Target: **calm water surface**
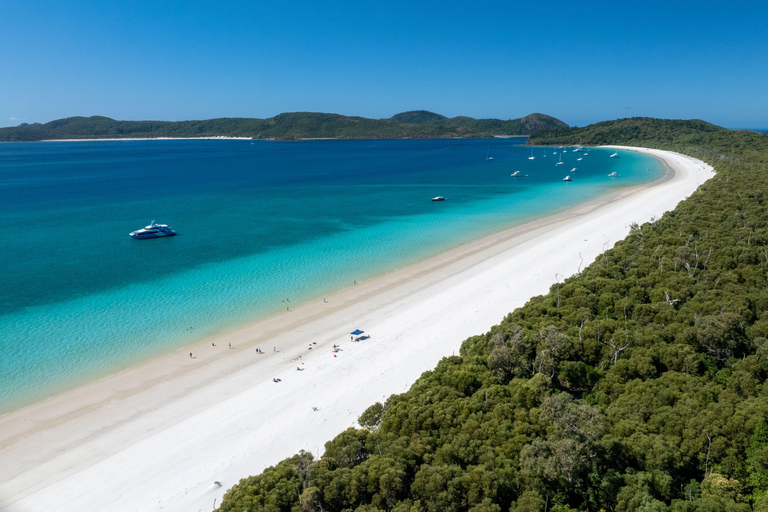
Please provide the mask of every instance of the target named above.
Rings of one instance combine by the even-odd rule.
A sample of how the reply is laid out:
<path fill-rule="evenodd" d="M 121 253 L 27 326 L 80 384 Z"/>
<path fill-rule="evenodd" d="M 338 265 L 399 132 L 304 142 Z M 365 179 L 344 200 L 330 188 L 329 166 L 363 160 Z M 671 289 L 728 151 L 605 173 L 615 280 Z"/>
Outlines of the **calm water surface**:
<path fill-rule="evenodd" d="M 663 175 L 663 166 L 653 158 L 621 151 L 619 159 L 609 159 L 612 150 L 588 149 L 588 155 L 552 148 L 532 149 L 518 146 L 524 139 L 482 140 L 305 141 L 284 142 L 224 140 L 0 143 L 0 229 L 4 234 L 0 258 L 0 413 L 241 324 L 283 310 L 286 297 L 295 305 L 497 231 L 565 209 L 621 187 L 651 181 Z M 153 220 L 173 226 L 179 236 L 136 241 L 127 234 Z M 448 198 L 443 203 L 429 200 L 438 194 Z M 569 173 L 574 181 L 561 181 Z M 522 178 L 509 176 L 519 170 Z"/>

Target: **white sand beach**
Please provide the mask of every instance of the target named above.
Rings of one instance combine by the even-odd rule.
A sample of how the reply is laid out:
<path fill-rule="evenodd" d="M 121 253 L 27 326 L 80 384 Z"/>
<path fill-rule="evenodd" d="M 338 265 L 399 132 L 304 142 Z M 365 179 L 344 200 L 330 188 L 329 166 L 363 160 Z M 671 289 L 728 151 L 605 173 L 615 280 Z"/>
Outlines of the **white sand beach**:
<path fill-rule="evenodd" d="M 82 142 L 105 141 L 137 141 L 160 140 L 255 140 L 251 137 L 239 137 L 217 136 L 211 136 L 209 137 L 149 137 L 145 138 L 139 137 L 109 138 L 70 139 L 48 139 L 42 140 L 39 142 Z"/>
<path fill-rule="evenodd" d="M 207 511 L 219 504 L 225 491 L 244 477 L 257 473 L 302 449 L 319 456 L 326 442 L 347 427 L 355 426 L 357 417 L 371 404 L 408 389 L 423 372 L 432 369 L 442 357 L 457 353 L 464 338 L 486 332 L 509 312 L 581 269 L 628 234 L 631 222 L 643 223 L 675 207 L 715 173 L 709 165 L 681 154 L 625 147 L 663 159 L 671 171 L 663 180 L 601 198 L 563 213 L 487 237 L 371 281 L 357 283 L 340 292 L 218 338 L 195 344 L 131 369 L 0 417 L 0 509 L 17 512 L 60 511 Z M 349 332 L 359 327 L 371 338 L 352 343 Z M 334 354 L 334 343 L 343 349 Z"/>

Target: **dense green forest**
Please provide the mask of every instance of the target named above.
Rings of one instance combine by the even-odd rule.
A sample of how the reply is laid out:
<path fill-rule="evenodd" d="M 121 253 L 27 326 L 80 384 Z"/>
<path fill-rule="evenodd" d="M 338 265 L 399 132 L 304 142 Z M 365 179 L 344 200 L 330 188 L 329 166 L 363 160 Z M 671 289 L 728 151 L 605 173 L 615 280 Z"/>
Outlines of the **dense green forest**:
<path fill-rule="evenodd" d="M 0 128 L 0 141 L 29 141 L 67 139 L 110 138 L 209 137 L 246 137 L 262 139 L 292 140 L 306 138 L 427 138 L 488 137 L 510 135 L 528 135 L 536 130 L 568 126 L 564 123 L 552 117 L 541 114 L 533 114 L 516 120 L 476 119 L 465 117 L 447 118 L 438 114 L 425 111 L 412 111 L 398 114 L 388 119 L 371 119 L 333 114 L 300 112 L 281 114 L 268 119 L 224 118 L 200 121 L 167 122 L 163 121 L 119 121 L 99 116 L 66 118 L 43 124 L 23 124 L 16 127 Z"/>
<path fill-rule="evenodd" d="M 768 135 L 723 129 L 703 122 L 630 119 L 537 134 L 532 141 L 550 144 L 624 143 L 679 151 L 713 164 L 718 174 L 678 207 L 649 223 L 632 226 L 629 235 L 588 267 L 513 312 L 486 333 L 465 340 L 459 356 L 444 358 L 433 371 L 425 372 L 409 391 L 373 405 L 359 417 L 360 428 L 346 430 L 328 443 L 319 461 L 305 451 L 242 481 L 227 492 L 220 511 L 470 511 L 474 512 L 573 511 L 768 511 L 768 195 Z"/>

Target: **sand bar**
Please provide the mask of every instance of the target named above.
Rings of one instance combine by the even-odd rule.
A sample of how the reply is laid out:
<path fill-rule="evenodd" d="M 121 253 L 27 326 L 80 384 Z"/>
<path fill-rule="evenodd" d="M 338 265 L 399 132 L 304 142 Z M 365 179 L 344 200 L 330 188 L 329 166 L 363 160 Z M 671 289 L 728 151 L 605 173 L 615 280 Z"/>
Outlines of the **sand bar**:
<path fill-rule="evenodd" d="M 38 142 L 82 142 L 105 141 L 137 141 L 160 140 L 255 140 L 251 137 L 240 137 L 218 136 L 209 136 L 205 137 L 134 137 L 112 138 L 99 138 L 77 139 L 47 139 L 41 140 Z"/>
<path fill-rule="evenodd" d="M 0 417 L 0 509 L 21 512 L 47 510 L 108 511 L 208 511 L 239 478 L 256 473 L 301 449 L 320 454 L 326 441 L 355 423 L 358 416 L 371 403 L 407 389 L 421 373 L 434 367 L 441 358 L 457 352 L 464 338 L 484 332 L 531 297 L 546 292 L 551 285 L 592 262 L 603 251 L 627 235 L 631 223 L 648 221 L 671 209 L 715 174 L 710 166 L 690 157 L 668 152 L 631 148 L 661 158 L 671 172 L 654 184 L 623 190 L 554 216 L 490 236 L 370 281 L 359 283 L 337 293 L 231 333 L 183 349 L 112 376 Z M 372 337 L 362 342 L 351 342 L 349 332 L 359 327 Z"/>

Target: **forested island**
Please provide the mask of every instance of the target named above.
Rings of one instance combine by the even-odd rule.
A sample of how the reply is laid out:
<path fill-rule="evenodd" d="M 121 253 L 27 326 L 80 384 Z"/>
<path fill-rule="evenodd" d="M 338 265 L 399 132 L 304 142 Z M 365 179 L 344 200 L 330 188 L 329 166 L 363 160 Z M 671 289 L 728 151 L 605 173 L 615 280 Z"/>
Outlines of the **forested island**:
<path fill-rule="evenodd" d="M 290 140 L 320 138 L 482 138 L 498 136 L 528 135 L 536 131 L 552 128 L 568 128 L 566 124 L 553 117 L 535 113 L 515 120 L 477 119 L 466 117 L 449 118 L 431 112 L 421 110 L 401 113 L 387 119 L 372 119 L 334 114 L 301 112 L 281 114 L 267 119 L 237 118 L 225 118 L 197 121 L 119 121 L 101 116 L 65 118 L 47 123 L 22 124 L 16 127 L 0 128 L 0 141 L 30 141 L 72 139 L 239 137 L 260 139 Z"/>
<path fill-rule="evenodd" d="M 768 134 L 724 129 L 704 122 L 633 118 L 574 128 L 559 128 L 533 134 L 531 144 L 629 144 L 681 152 L 712 164 L 718 174 L 674 210 L 649 223 L 632 226 L 630 234 L 581 272 L 553 286 L 547 295 L 535 297 L 486 333 L 465 340 L 459 356 L 444 358 L 433 371 L 425 372 L 409 391 L 372 405 L 359 418 L 360 428 L 347 429 L 327 444 L 319 461 L 304 451 L 229 489 L 219 511 L 474 511 L 729 511 L 768 510 L 768 263 Z"/>

